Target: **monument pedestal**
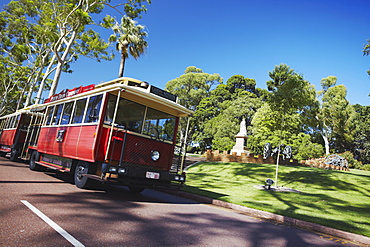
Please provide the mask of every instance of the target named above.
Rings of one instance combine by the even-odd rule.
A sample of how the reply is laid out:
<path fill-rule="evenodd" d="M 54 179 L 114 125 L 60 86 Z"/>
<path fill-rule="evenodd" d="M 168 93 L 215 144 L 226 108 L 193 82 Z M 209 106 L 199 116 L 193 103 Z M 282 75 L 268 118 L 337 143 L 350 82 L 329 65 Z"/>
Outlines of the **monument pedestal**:
<path fill-rule="evenodd" d="M 249 154 L 249 150 L 248 152 L 246 145 L 245 147 L 245 141 L 248 137 L 245 135 L 241 136 L 237 135 L 236 138 L 236 143 L 233 148 L 230 152 L 230 154 L 234 153 L 234 151 L 237 155 L 241 155 L 241 153 L 244 153 Z"/>

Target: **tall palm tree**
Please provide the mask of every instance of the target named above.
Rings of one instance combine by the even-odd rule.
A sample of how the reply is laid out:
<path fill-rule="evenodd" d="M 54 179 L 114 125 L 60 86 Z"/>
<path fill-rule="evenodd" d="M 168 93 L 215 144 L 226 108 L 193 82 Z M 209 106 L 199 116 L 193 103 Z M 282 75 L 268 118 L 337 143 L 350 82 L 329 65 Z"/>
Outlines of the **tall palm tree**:
<path fill-rule="evenodd" d="M 121 18 L 121 23 L 116 23 L 112 28 L 114 34 L 110 37 L 110 41 L 117 41 L 116 47 L 121 53 L 121 58 L 119 72 L 119 77 L 123 77 L 124 71 L 125 61 L 130 55 L 136 59 L 140 57 L 140 55 L 144 53 L 146 48 L 148 47 L 148 43 L 144 40 L 147 36 L 147 32 L 144 31 L 145 27 L 137 24 L 137 22 L 126 16 Z"/>

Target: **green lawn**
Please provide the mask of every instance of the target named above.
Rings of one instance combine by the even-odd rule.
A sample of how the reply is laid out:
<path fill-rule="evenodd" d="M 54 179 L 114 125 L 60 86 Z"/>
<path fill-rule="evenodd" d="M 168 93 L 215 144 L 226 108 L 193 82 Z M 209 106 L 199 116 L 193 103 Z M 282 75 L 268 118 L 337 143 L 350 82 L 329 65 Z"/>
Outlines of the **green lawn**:
<path fill-rule="evenodd" d="M 370 171 L 353 170 L 349 172 L 296 166 L 279 166 L 278 185 L 301 191 L 303 193 L 282 192 L 259 190 L 253 186 L 258 185 L 264 185 L 267 178 L 275 179 L 275 165 L 265 164 L 219 163 L 201 163 L 187 169 L 187 180 L 184 191 L 209 197 L 241 205 L 303 220 L 370 237 Z"/>

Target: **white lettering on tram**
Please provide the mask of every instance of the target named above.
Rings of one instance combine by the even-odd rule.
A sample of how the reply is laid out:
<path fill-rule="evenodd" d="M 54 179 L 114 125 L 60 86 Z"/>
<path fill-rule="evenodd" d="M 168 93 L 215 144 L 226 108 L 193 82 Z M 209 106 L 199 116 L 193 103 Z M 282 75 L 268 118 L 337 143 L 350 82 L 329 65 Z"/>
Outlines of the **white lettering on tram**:
<path fill-rule="evenodd" d="M 56 231 L 67 240 L 72 244 L 75 246 L 82 247 L 84 247 L 84 245 L 77 240 L 71 235 L 54 222 L 39 210 L 27 201 L 25 200 L 21 200 L 21 202 L 25 205 L 38 216 L 48 224 Z"/>

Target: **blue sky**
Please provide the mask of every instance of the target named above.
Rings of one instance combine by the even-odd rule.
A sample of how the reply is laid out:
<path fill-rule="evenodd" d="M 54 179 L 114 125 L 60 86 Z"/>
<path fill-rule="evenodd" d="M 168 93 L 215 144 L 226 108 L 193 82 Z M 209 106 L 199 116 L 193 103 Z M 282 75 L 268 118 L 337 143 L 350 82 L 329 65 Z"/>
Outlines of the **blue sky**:
<path fill-rule="evenodd" d="M 219 73 L 225 81 L 233 75 L 242 75 L 256 80 L 258 87 L 265 89 L 269 71 L 273 70 L 275 65 L 285 63 L 302 75 L 320 91 L 320 79 L 332 75 L 338 77 L 338 84 L 344 84 L 348 90 L 347 97 L 352 104 L 370 105 L 370 77 L 366 72 L 370 66 L 370 56 L 363 56 L 362 51 L 363 46 L 370 37 L 370 0 L 226 0 L 153 0 L 147 12 L 139 22 L 147 28 L 149 46 L 145 55 L 137 60 L 129 58 L 126 63 L 125 76 L 141 79 L 153 85 L 163 88 L 167 82 L 183 74 L 187 66 L 195 66 L 208 73 Z M 116 60 L 99 63 L 89 59 L 82 59 L 72 64 L 73 74 L 63 74 L 57 91 L 67 88 L 110 80 L 118 77 L 119 53 Z M 112 0 L 112 4 L 122 2 L 118 0 Z M 108 36 L 110 32 L 106 31 L 102 34 Z M 115 15 L 114 11 L 109 13 Z"/>

